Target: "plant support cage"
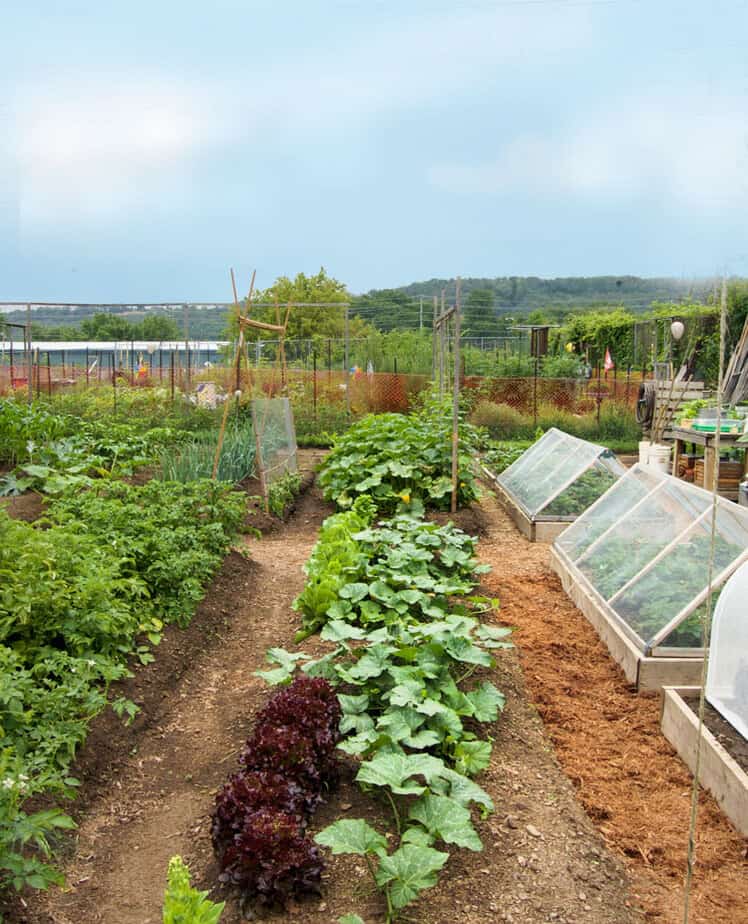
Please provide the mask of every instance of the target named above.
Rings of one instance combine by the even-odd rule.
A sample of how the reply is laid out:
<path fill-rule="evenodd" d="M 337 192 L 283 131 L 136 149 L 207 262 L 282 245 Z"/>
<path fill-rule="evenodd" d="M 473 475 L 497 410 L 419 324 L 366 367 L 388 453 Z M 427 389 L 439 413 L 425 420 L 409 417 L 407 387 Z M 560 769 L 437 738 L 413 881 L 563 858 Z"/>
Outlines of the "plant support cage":
<path fill-rule="evenodd" d="M 636 464 L 608 491 L 557 538 L 553 549 L 556 569 L 559 564 L 596 604 L 602 615 L 616 624 L 642 656 L 657 658 L 702 658 L 702 619 L 705 614 L 709 582 L 713 494 L 649 466 Z M 714 549 L 713 588 L 717 590 L 748 557 L 748 510 L 718 497 Z"/>
<path fill-rule="evenodd" d="M 496 478 L 496 482 L 508 500 L 517 506 L 530 523 L 556 522 L 562 524 L 559 529 L 582 513 L 620 478 L 626 470 L 609 449 L 577 438 L 555 428 L 551 428 L 510 466 Z"/>

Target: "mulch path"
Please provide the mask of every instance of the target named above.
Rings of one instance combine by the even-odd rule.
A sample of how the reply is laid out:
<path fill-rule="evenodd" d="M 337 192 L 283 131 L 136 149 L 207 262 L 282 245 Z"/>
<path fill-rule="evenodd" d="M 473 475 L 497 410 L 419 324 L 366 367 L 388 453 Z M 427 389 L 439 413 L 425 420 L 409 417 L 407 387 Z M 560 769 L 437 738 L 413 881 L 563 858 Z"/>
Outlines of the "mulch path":
<path fill-rule="evenodd" d="M 535 703 L 563 769 L 576 788 L 578 798 L 612 850 L 625 858 L 650 921 L 681 922 L 692 776 L 660 731 L 660 696 L 635 693 L 589 623 L 563 592 L 559 579 L 548 567 L 548 545 L 529 543 L 490 496 L 482 502 L 490 511 L 491 529 L 481 548 L 495 569 L 485 582 L 493 595 L 500 597 L 502 622 L 513 625 L 528 692 Z M 741 924 L 748 921 L 748 842 L 736 832 L 710 796 L 702 794 L 698 816 L 697 851 L 690 920 L 699 924 Z"/>

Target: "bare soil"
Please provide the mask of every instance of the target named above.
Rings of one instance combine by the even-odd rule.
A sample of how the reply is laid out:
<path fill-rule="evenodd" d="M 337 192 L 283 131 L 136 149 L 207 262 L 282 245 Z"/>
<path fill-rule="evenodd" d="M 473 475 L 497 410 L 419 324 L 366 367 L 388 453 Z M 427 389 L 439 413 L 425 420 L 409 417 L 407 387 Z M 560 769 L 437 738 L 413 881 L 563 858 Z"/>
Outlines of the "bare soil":
<path fill-rule="evenodd" d="M 579 799 L 611 850 L 625 859 L 648 920 L 662 924 L 682 921 L 691 775 L 660 732 L 660 696 L 635 693 L 589 623 L 563 592 L 560 582 L 548 565 L 548 545 L 527 542 L 493 498 L 484 498 L 483 508 L 490 511 L 491 531 L 482 543 L 483 554 L 495 568 L 485 581 L 492 594 L 501 598 L 501 619 L 516 627 L 515 637 L 529 697 L 535 702 L 562 768 L 573 783 Z M 697 832 L 697 857 L 691 901 L 691 924 L 743 924 L 748 921 L 748 843 L 734 829 L 709 795 L 701 794 Z"/>
<path fill-rule="evenodd" d="M 28 522 L 32 522 L 42 516 L 44 509 L 44 501 L 41 495 L 35 492 L 28 492 L 17 496 L 0 499 L 0 509 L 3 509 L 12 518 Z"/>
<path fill-rule="evenodd" d="M 704 703 L 704 723 L 706 727 L 744 771 L 748 773 L 748 742 L 709 702 Z M 699 712 L 699 697 L 685 697 L 685 702 L 697 717 Z"/>

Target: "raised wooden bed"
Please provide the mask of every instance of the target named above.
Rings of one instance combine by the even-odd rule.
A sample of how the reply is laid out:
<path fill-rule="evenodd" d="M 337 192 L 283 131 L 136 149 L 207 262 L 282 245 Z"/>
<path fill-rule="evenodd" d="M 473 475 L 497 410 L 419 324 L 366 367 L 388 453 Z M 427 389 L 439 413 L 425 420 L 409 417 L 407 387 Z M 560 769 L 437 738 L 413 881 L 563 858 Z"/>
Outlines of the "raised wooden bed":
<path fill-rule="evenodd" d="M 748 775 L 730 755 L 709 730 L 703 725 L 699 777 L 701 785 L 712 794 L 722 809 L 741 834 L 748 837 Z M 698 743 L 698 719 L 685 701 L 684 696 L 699 694 L 699 686 L 684 687 L 666 687 L 663 691 L 661 726 L 664 735 L 693 773 L 695 769 Z"/>

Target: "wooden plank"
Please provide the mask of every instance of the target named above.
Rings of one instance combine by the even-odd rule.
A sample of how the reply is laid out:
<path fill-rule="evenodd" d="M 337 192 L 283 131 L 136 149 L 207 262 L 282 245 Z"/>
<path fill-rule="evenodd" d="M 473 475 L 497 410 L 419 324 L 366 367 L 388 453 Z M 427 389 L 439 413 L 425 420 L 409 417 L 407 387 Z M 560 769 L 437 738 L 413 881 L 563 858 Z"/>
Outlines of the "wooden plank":
<path fill-rule="evenodd" d="M 748 775 L 731 756 L 707 728 L 702 727 L 700 767 L 700 784 L 711 793 L 730 820 L 742 835 L 748 837 Z M 661 725 L 662 732 L 692 772 L 695 768 L 697 747 L 699 742 L 698 718 L 684 700 L 684 695 L 698 695 L 699 687 L 695 686 L 675 688 L 671 686 L 663 690 Z"/>

